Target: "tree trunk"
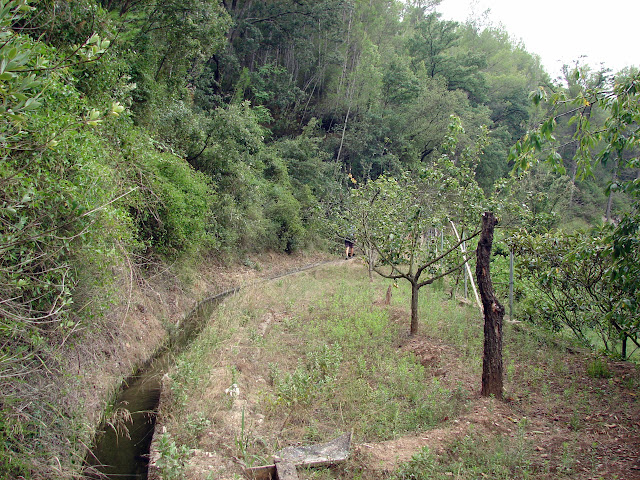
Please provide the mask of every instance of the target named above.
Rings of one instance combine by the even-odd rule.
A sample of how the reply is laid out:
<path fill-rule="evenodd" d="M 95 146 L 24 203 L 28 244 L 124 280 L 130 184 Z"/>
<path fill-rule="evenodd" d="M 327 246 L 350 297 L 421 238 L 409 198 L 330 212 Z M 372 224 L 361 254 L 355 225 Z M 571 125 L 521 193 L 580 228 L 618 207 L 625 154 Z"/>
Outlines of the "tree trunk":
<path fill-rule="evenodd" d="M 412 288 L 411 297 L 411 316 L 410 335 L 412 336 L 418 333 L 418 298 L 419 290 L 417 281 L 411 283 Z"/>
<path fill-rule="evenodd" d="M 612 221 L 611 216 L 611 212 L 613 200 L 613 196 L 614 190 L 613 192 L 613 188 L 609 193 L 605 214 L 605 220 L 608 224 Z M 616 183 L 618 175 L 618 168 L 621 161 L 618 159 L 613 172 L 612 177 L 612 184 Z"/>
<path fill-rule="evenodd" d="M 477 249 L 477 257 L 476 274 L 484 311 L 484 344 L 482 385 L 481 396 L 494 396 L 502 400 L 503 392 L 502 336 L 502 325 L 505 309 L 499 302 L 494 293 L 490 273 L 490 259 L 494 230 L 497 220 L 492 212 L 484 212 L 482 222 L 482 230 Z"/>

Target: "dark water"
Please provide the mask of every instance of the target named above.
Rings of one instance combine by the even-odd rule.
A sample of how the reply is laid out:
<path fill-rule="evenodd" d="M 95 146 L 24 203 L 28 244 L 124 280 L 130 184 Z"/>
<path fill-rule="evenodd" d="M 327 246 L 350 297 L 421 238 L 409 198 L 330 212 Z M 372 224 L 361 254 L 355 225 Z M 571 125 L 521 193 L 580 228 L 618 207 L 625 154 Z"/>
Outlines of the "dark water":
<path fill-rule="evenodd" d="M 162 377 L 167 370 L 176 354 L 193 340 L 202 329 L 211 316 L 214 309 L 223 298 L 238 291 L 234 289 L 201 302 L 183 321 L 178 333 L 148 366 L 125 382 L 114 404 L 114 412 L 121 408 L 128 410 L 131 415 L 131 421 L 125 422 L 127 433 L 122 429 L 116 430 L 107 423 L 102 426 L 95 439 L 95 447 L 86 460 L 85 477 L 92 479 L 104 479 L 123 480 L 146 479 L 148 472 L 148 457 L 155 426 L 156 414 L 161 392 Z"/>
<path fill-rule="evenodd" d="M 122 391 L 114 408 L 126 408 L 131 414 L 131 422 L 125 423 L 130 439 L 122 431 L 118 432 L 109 425 L 104 425 L 92 453 L 94 457 L 87 460 L 97 472 L 93 474 L 89 468 L 86 475 L 90 478 L 103 478 L 126 479 L 147 479 L 148 455 L 155 425 L 155 414 L 159 401 L 161 389 L 161 380 L 163 368 L 158 364 L 167 364 L 159 359 L 145 372 L 128 380 L 127 385 Z"/>

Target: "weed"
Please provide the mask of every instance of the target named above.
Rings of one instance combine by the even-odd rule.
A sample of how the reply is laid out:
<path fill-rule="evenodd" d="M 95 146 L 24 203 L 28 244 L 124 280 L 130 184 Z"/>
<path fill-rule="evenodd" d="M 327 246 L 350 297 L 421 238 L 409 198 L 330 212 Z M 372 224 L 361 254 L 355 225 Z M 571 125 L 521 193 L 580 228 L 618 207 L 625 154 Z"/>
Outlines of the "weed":
<path fill-rule="evenodd" d="M 562 445 L 561 469 L 564 473 L 568 474 L 572 473 L 575 465 L 575 458 L 573 454 L 574 449 L 570 446 L 568 442 L 563 442 Z"/>
<path fill-rule="evenodd" d="M 283 375 L 277 364 L 269 364 L 270 379 L 276 390 L 276 403 L 291 407 L 299 405 L 309 405 L 323 388 L 327 385 L 333 383 L 336 379 L 342 358 L 341 348 L 338 343 L 332 346 L 324 345 L 317 350 L 313 350 L 307 353 L 305 365 L 299 363 L 294 372 Z"/>
<path fill-rule="evenodd" d="M 612 375 L 608 367 L 606 362 L 599 357 L 595 357 L 587 363 L 586 370 L 587 375 L 592 378 L 610 378 Z"/>
<path fill-rule="evenodd" d="M 278 376 L 274 377 L 274 385 L 276 389 L 276 395 L 277 399 L 276 404 L 281 404 L 290 407 L 301 405 L 306 405 L 310 404 L 314 397 L 315 391 L 317 385 L 312 376 L 302 365 L 299 365 L 294 372 L 283 376 Z"/>
<path fill-rule="evenodd" d="M 262 271 L 262 267 L 259 262 L 253 260 L 247 257 L 243 260 L 243 265 L 249 268 L 253 269 L 257 271 Z"/>
<path fill-rule="evenodd" d="M 235 437 L 235 444 L 238 451 L 238 456 L 241 458 L 245 458 L 247 450 L 249 443 L 249 439 L 245 430 L 245 410 L 243 406 L 241 416 L 241 426 L 239 434 Z"/>
<path fill-rule="evenodd" d="M 316 381 L 324 383 L 332 382 L 336 379 L 342 358 L 342 350 L 340 344 L 337 343 L 331 346 L 326 344 L 321 346 L 320 349 L 309 352 L 306 359 L 306 368 L 312 375 Z"/>
<path fill-rule="evenodd" d="M 164 479 L 169 480 L 182 480 L 184 477 L 184 470 L 190 451 L 188 447 L 184 445 L 178 446 L 167 432 L 158 436 L 156 445 L 159 455 L 156 465 L 159 469 Z"/>
<path fill-rule="evenodd" d="M 257 328 L 253 327 L 249 329 L 249 338 L 253 344 L 258 345 L 256 346 L 261 346 L 265 344 L 265 340 L 258 330 Z"/>
<path fill-rule="evenodd" d="M 185 423 L 186 431 L 190 433 L 191 439 L 194 440 L 204 432 L 208 428 L 211 426 L 211 422 L 201 411 L 196 413 L 187 415 Z"/>
<path fill-rule="evenodd" d="M 498 437 L 494 438 L 484 437 L 470 434 L 459 440 L 454 441 L 444 453 L 436 456 L 426 447 L 409 461 L 400 465 L 391 478 L 395 480 L 424 480 L 454 478 L 462 480 L 482 478 L 503 479 L 521 478 L 519 479 L 533 478 L 534 471 L 529 460 L 531 450 L 524 433 L 524 425 L 520 425 L 515 441 Z"/>
<path fill-rule="evenodd" d="M 412 457 L 412 459 L 408 462 L 401 464 L 394 474 L 393 480 L 430 480 L 436 470 L 436 458 L 430 451 L 428 447 L 424 447 L 421 451 Z"/>
<path fill-rule="evenodd" d="M 569 423 L 571 429 L 575 431 L 576 431 L 582 428 L 582 421 L 580 413 L 574 411 L 570 418 Z"/>
<path fill-rule="evenodd" d="M 576 392 L 576 385 L 572 383 L 569 386 L 563 390 L 563 394 L 564 398 L 565 401 L 569 401 L 575 396 Z"/>
<path fill-rule="evenodd" d="M 133 422 L 130 411 L 125 408 L 119 407 L 114 410 L 109 417 L 109 419 L 105 422 L 108 426 L 114 430 L 118 437 L 125 437 L 130 439 L 129 431 L 127 424 L 131 425 Z"/>
<path fill-rule="evenodd" d="M 236 365 L 232 365 L 228 368 L 230 369 L 231 377 L 231 384 L 233 385 L 238 383 L 238 369 Z"/>
<path fill-rule="evenodd" d="M 321 438 L 317 423 L 315 422 L 311 422 L 311 424 L 307 426 L 305 434 L 305 439 L 309 441 L 314 442 L 320 440 Z"/>

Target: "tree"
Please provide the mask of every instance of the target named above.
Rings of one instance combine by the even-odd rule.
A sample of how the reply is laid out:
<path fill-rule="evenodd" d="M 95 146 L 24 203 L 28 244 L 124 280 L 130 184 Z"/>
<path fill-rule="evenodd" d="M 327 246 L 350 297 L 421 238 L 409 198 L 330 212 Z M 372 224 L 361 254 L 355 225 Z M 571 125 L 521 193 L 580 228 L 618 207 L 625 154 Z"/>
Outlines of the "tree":
<path fill-rule="evenodd" d="M 440 20 L 441 14 L 435 12 L 430 14 L 422 21 L 416 25 L 414 34 L 408 41 L 407 45 L 409 53 L 413 60 L 414 69 L 419 70 L 423 67 L 426 74 L 432 78 L 440 76 L 446 79 L 449 90 L 455 90 L 460 89 L 468 92 L 473 102 L 483 101 L 485 94 L 484 76 L 480 75 L 480 68 L 484 66 L 486 62 L 483 53 L 477 50 L 462 50 L 458 48 L 463 35 L 458 23 L 454 21 Z"/>
<path fill-rule="evenodd" d="M 411 286 L 411 317 L 410 332 L 413 336 L 418 330 L 418 301 L 420 289 L 460 269 L 466 262 L 459 250 L 460 246 L 477 236 L 479 231 L 457 239 L 448 228 L 450 221 L 458 223 L 465 232 L 474 224 L 483 200 L 482 191 L 475 181 L 469 154 L 459 157 L 456 164 L 448 155 L 443 155 L 429 167 L 412 172 L 406 172 L 397 179 L 384 175 L 352 191 L 353 206 L 350 221 L 355 228 L 358 241 L 366 251 L 376 253 L 366 257 L 374 264 L 369 266 L 377 273 L 385 278 L 408 281 Z M 462 128 L 455 118 L 452 122 L 449 148 L 454 151 L 456 130 Z"/>
<path fill-rule="evenodd" d="M 482 229 L 477 249 L 476 275 L 478 280 L 478 286 L 482 300 L 484 316 L 484 345 L 482 383 L 481 395 L 486 396 L 493 396 L 502 400 L 503 392 L 502 334 L 502 322 L 505 310 L 495 295 L 490 274 L 490 260 L 494 229 L 498 222 L 492 212 L 485 212 L 482 217 Z"/>
<path fill-rule="evenodd" d="M 610 237 L 613 229 L 610 225 L 569 234 L 555 231 L 541 235 L 533 235 L 525 231 L 513 234 L 509 242 L 519 261 L 518 269 L 522 272 L 523 285 L 532 292 L 524 302 L 523 316 L 554 331 L 569 329 L 584 346 L 593 347 L 593 333 L 599 336 L 605 351 L 613 354 L 619 353 L 626 359 L 626 340 L 630 340 L 638 346 L 638 321 L 626 318 L 630 312 L 626 300 L 632 292 L 627 289 L 623 278 L 612 278 L 610 274 L 614 266 L 614 260 L 610 252 Z M 637 258 L 637 248 L 632 248 L 627 253 Z M 632 232 L 630 239 L 638 232 Z"/>
<path fill-rule="evenodd" d="M 577 176 L 583 178 L 593 175 L 596 166 L 613 162 L 622 167 L 635 171 L 636 175 L 621 181 L 613 180 L 606 191 L 623 191 L 634 199 L 631 211 L 624 214 L 618 224 L 607 226 L 608 234 L 604 235 L 604 253 L 608 258 L 609 264 L 603 273 L 609 282 L 613 283 L 621 294 L 614 302 L 605 318 L 608 323 L 618 331 L 624 347 L 627 338 L 636 339 L 640 325 L 640 285 L 637 281 L 638 273 L 640 219 L 638 198 L 640 194 L 640 178 L 637 174 L 640 164 L 640 74 L 636 69 L 622 73 L 606 82 L 596 82 L 595 86 L 585 85 L 570 97 L 563 91 L 549 93 L 542 87 L 531 94 L 536 105 L 548 101 L 549 112 L 545 120 L 535 129 L 527 133 L 513 148 L 510 156 L 518 169 L 526 169 L 541 156 L 558 171 L 564 173 L 565 167 L 554 134 L 560 118 L 569 117 L 568 125 L 576 125 L 573 139 L 575 153 L 573 157 Z M 593 123 L 592 118 L 596 110 L 605 116 L 604 123 Z M 578 253 L 588 247 L 584 242 L 573 251 Z M 575 79 L 579 80 L 582 72 L 578 68 L 574 72 Z"/>

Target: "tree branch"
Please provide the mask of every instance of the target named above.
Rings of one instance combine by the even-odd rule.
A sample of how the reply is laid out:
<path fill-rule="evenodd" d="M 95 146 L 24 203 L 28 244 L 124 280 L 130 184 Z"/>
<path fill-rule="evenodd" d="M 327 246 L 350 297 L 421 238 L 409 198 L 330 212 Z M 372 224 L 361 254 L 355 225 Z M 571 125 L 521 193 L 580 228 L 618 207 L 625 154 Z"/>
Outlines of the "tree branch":
<path fill-rule="evenodd" d="M 422 288 L 422 287 L 432 283 L 435 281 L 448 275 L 463 267 L 467 262 L 467 260 L 463 261 L 463 262 L 447 271 L 429 279 L 418 284 L 418 288 Z"/>
<path fill-rule="evenodd" d="M 436 258 L 431 261 L 420 267 L 416 274 L 416 278 L 419 278 L 420 274 L 427 268 L 436 263 L 448 255 L 453 251 L 457 249 L 461 244 L 467 241 L 472 239 L 480 234 L 481 230 L 478 230 L 473 234 L 466 238 L 462 239 L 448 250 Z M 467 262 L 465 261 L 463 264 Z"/>

